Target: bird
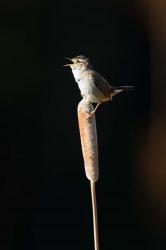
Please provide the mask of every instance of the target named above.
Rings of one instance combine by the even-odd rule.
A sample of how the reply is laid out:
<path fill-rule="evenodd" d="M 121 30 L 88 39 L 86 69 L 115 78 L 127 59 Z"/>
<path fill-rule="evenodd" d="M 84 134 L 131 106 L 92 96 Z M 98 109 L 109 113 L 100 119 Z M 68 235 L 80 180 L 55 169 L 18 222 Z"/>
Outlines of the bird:
<path fill-rule="evenodd" d="M 100 104 L 104 102 L 111 101 L 115 95 L 116 95 L 126 90 L 133 90 L 134 86 L 117 86 L 115 87 L 110 85 L 106 79 L 99 73 L 93 69 L 91 62 L 89 58 L 83 55 L 79 55 L 73 58 L 65 58 L 71 61 L 70 62 L 70 63 L 63 65 L 66 67 L 70 67 L 72 71 L 74 78 L 77 83 L 81 93 L 81 96 L 89 102 L 93 104 L 94 104 L 95 102 L 96 106 L 89 116 L 89 118 L 94 115 L 96 111 Z"/>

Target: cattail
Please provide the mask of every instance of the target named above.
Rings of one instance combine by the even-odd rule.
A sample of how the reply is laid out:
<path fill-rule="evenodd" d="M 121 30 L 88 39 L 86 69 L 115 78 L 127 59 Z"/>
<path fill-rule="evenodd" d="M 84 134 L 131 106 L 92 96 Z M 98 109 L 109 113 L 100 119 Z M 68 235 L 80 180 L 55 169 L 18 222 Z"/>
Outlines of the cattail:
<path fill-rule="evenodd" d="M 87 177 L 90 181 L 91 191 L 92 202 L 93 220 L 94 240 L 95 250 L 99 250 L 98 232 L 97 211 L 96 193 L 95 188 L 95 183 L 98 179 L 99 175 L 98 160 L 98 153 L 97 136 L 96 123 L 95 114 L 89 118 L 89 117 L 91 113 L 94 109 L 91 103 L 86 101 L 84 98 L 83 100 L 81 100 L 78 106 L 78 118 L 80 133 L 81 143 L 84 162 L 85 172 Z"/>
<path fill-rule="evenodd" d="M 90 181 L 96 182 L 98 179 L 99 174 L 98 163 L 98 150 L 97 139 L 96 122 L 95 115 L 89 118 L 91 112 L 94 110 L 92 104 L 83 99 L 79 104 L 78 107 L 78 117 L 80 133 L 81 142 L 84 161 L 85 172 L 87 177 Z"/>

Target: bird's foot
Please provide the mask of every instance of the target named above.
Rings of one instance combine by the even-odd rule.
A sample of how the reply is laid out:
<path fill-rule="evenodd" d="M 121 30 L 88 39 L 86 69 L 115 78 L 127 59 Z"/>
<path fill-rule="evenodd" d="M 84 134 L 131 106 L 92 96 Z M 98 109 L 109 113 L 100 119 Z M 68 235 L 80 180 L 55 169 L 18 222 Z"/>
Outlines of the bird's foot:
<path fill-rule="evenodd" d="M 87 119 L 89 119 L 93 117 L 94 116 L 97 109 L 100 104 L 101 103 L 98 103 L 95 108 L 92 112 L 89 112 L 89 115 Z"/>
<path fill-rule="evenodd" d="M 89 119 L 94 116 L 95 112 L 96 111 L 93 111 L 88 113 L 89 114 L 87 118 L 88 119 Z"/>

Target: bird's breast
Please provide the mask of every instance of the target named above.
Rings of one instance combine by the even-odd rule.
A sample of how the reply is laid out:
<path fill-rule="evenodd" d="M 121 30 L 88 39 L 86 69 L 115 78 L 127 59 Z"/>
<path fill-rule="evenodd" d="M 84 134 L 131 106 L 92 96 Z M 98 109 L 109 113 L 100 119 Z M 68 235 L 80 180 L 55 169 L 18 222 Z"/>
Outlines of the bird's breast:
<path fill-rule="evenodd" d="M 73 70 L 72 71 L 73 75 L 77 83 L 79 82 L 81 77 L 80 72 L 80 70 L 75 69 Z"/>
<path fill-rule="evenodd" d="M 82 95 L 87 98 L 90 102 L 94 103 L 98 103 L 103 101 L 105 97 L 104 96 L 102 92 L 97 88 L 93 81 L 92 81 L 85 79 L 83 80 L 79 80 L 81 81 L 77 82 Z"/>
<path fill-rule="evenodd" d="M 80 72 L 80 70 L 73 70 L 73 74 L 76 81 L 81 92 L 81 95 L 85 97 L 86 97 L 86 99 L 93 103 L 98 103 L 104 101 L 105 101 L 105 97 L 103 93 L 101 91 L 95 84 L 93 77 L 89 77 L 91 76 L 86 72 Z"/>

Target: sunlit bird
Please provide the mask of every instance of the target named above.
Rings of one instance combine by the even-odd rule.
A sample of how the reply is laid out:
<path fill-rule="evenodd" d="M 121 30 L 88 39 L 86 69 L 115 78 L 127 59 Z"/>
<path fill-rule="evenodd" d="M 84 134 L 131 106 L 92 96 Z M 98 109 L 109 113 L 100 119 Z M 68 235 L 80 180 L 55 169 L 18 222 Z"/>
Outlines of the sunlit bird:
<path fill-rule="evenodd" d="M 89 59 L 90 58 L 88 58 L 82 55 L 80 55 L 72 59 L 68 58 L 66 58 L 72 62 L 73 63 L 66 64 L 63 66 L 69 66 L 72 70 L 73 75 L 77 83 L 81 93 L 82 97 L 84 98 L 91 103 L 95 103 L 97 104 L 95 108 L 89 117 L 91 117 L 96 111 L 99 105 L 104 102 L 112 100 L 113 96 L 114 96 L 125 90 L 133 90 L 133 86 L 119 86 L 115 87 L 110 85 L 104 77 L 99 73 L 94 70 Z"/>

